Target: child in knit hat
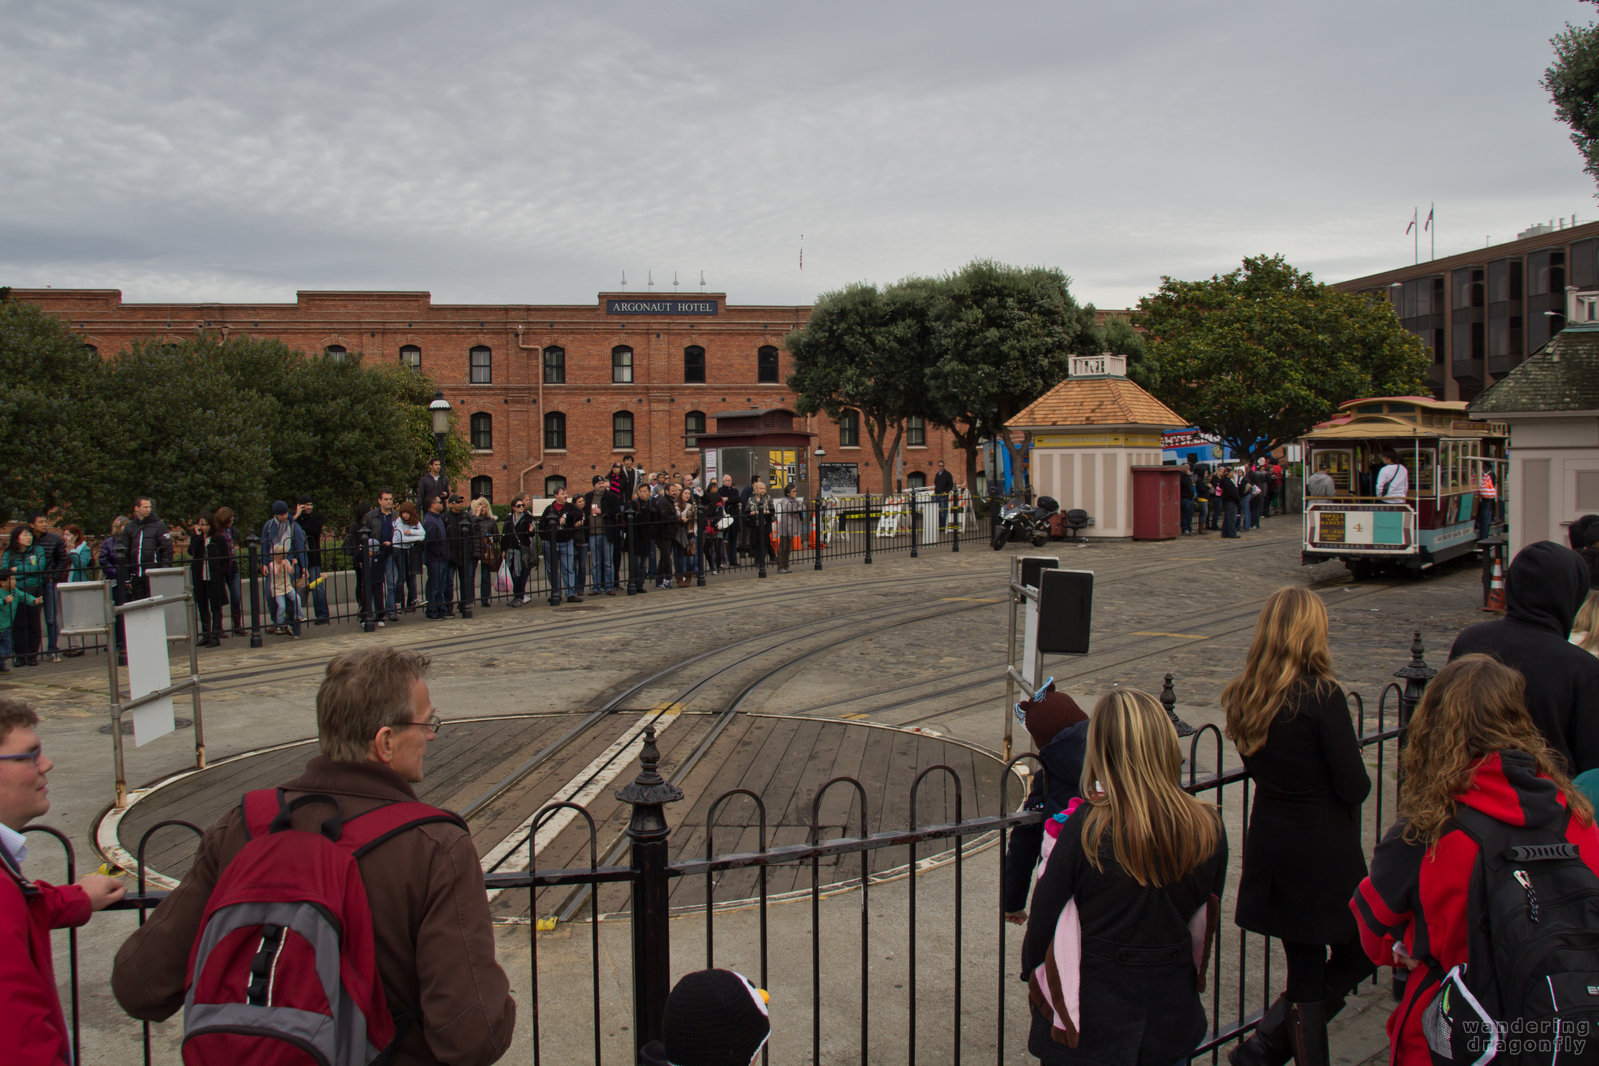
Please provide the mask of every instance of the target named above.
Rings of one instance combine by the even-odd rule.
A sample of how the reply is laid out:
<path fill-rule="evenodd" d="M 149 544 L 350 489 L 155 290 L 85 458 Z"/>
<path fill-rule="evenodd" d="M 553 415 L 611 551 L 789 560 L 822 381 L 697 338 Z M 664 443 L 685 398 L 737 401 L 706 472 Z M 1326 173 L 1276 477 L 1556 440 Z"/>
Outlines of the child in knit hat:
<path fill-rule="evenodd" d="M 1048 818 L 1066 809 L 1071 800 L 1080 798 L 1080 781 L 1085 755 L 1088 717 L 1071 697 L 1055 688 L 1052 678 L 1032 699 L 1017 703 L 1017 711 L 1033 741 L 1043 768 L 1034 776 L 1023 810 L 1043 810 Z M 1025 924 L 1028 897 L 1044 837 L 1042 824 L 1013 828 L 1005 860 L 1003 904 L 1006 919 L 1016 924 Z"/>
<path fill-rule="evenodd" d="M 767 993 L 736 972 L 722 969 L 708 969 L 687 974 L 673 987 L 665 1006 L 663 1021 L 664 1040 L 647 1043 L 640 1051 L 640 1066 L 751 1066 L 770 1036 Z"/>

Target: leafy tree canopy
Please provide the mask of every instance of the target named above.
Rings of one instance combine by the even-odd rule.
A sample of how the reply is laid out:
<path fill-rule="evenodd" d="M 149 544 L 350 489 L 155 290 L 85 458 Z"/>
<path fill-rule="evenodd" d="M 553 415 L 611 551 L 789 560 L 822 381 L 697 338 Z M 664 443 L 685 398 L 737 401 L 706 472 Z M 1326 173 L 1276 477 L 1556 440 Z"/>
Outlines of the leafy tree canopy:
<path fill-rule="evenodd" d="M 1552 39 L 1556 60 L 1546 71 L 1541 84 L 1554 102 L 1558 118 L 1572 129 L 1571 139 L 1583 156 L 1587 173 L 1599 181 L 1599 23 L 1578 27 L 1568 23 L 1563 31 Z"/>
<path fill-rule="evenodd" d="M 15 402 L 0 406 L 0 431 L 16 445 L 0 486 L 0 519 L 36 508 L 100 532 L 139 495 L 152 495 L 161 515 L 181 519 L 227 504 L 247 531 L 267 518 L 272 500 L 308 493 L 333 525 L 346 521 L 354 503 L 388 487 L 405 496 L 436 452 L 427 405 L 436 390 L 430 379 L 398 364 L 364 365 L 358 354 L 341 361 L 302 354 L 275 340 L 201 333 L 177 345 L 142 341 L 113 359 L 101 359 L 59 320 L 27 304 L 0 302 L 0 370 Z M 446 443 L 446 469 L 458 474 L 470 465 L 470 446 L 453 431 Z"/>
<path fill-rule="evenodd" d="M 1275 256 L 1246 258 L 1240 270 L 1192 283 L 1164 277 L 1158 293 L 1142 299 L 1134 323 L 1143 329 L 1146 353 L 1139 370 L 1147 389 L 1202 430 L 1218 436 L 1240 454 L 1257 455 L 1300 436 L 1313 425 L 1330 417 L 1341 402 L 1365 396 L 1419 393 L 1425 390 L 1426 355 L 1420 341 L 1402 328 L 1386 300 L 1329 288 Z"/>

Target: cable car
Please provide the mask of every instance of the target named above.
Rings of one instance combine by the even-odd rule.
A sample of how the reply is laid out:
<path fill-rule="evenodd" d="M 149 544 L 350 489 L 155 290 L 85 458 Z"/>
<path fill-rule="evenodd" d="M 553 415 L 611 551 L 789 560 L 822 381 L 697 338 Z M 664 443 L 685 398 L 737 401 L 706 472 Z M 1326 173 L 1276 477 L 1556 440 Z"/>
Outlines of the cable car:
<path fill-rule="evenodd" d="M 1359 578 L 1389 564 L 1417 573 L 1451 558 L 1476 551 L 1479 537 L 1476 516 L 1482 474 L 1488 472 L 1497 491 L 1497 513 L 1486 535 L 1502 534 L 1505 528 L 1507 425 L 1467 419 L 1465 402 L 1410 396 L 1357 399 L 1341 404 L 1339 416 L 1314 428 L 1302 437 L 1305 483 L 1302 564 L 1309 565 L 1339 559 Z M 1375 481 L 1384 449 L 1392 447 L 1409 474 L 1409 490 L 1403 501 L 1377 498 Z"/>

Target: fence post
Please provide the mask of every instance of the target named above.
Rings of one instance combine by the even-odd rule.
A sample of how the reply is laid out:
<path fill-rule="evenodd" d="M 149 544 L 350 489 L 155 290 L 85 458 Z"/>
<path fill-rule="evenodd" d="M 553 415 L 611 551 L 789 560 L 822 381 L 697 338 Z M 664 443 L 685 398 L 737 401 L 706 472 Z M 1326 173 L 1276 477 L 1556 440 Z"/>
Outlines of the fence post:
<path fill-rule="evenodd" d="M 961 497 L 957 494 L 951 493 L 949 517 L 954 519 L 950 531 L 952 539 L 952 552 L 958 553 L 960 549 L 960 542 L 964 516 L 960 509 L 959 501 Z M 967 504 L 969 507 L 970 499 L 969 494 L 967 494 Z"/>
<path fill-rule="evenodd" d="M 627 833 L 632 843 L 633 894 L 632 931 L 635 1052 L 640 1051 L 647 1042 L 663 1038 L 663 1016 L 670 983 L 670 949 L 668 911 L 668 827 L 664 814 L 664 804 L 682 799 L 684 793 L 659 775 L 654 725 L 645 727 L 639 773 L 632 783 L 614 793 L 619 800 L 633 806 Z"/>
<path fill-rule="evenodd" d="M 626 596 L 636 595 L 644 579 L 642 574 L 634 575 L 634 561 L 637 557 L 636 538 L 637 534 L 636 511 L 636 496 L 634 500 L 626 501 L 623 514 L 626 550 L 623 554 L 627 568 Z"/>
<path fill-rule="evenodd" d="M 1176 702 L 1172 673 L 1165 673 L 1164 682 L 1159 699 L 1180 738 L 1191 736 L 1196 732 L 1195 728 L 1182 719 L 1175 710 Z"/>
<path fill-rule="evenodd" d="M 1418 630 L 1413 632 L 1410 663 L 1395 672 L 1393 676 L 1406 682 L 1398 702 L 1400 728 L 1407 730 L 1411 717 L 1423 694 L 1427 685 L 1437 672 L 1427 664 L 1424 658 L 1424 645 Z M 1399 739 L 1402 748 L 1405 739 L 1403 733 Z"/>
<path fill-rule="evenodd" d="M 705 574 L 706 564 L 704 556 L 703 520 L 699 517 L 703 510 L 703 506 L 696 506 L 695 511 L 696 516 L 694 528 L 692 534 L 695 551 L 696 587 L 705 588 Z"/>
<path fill-rule="evenodd" d="M 871 495 L 869 491 L 865 495 L 865 526 L 864 533 L 865 545 L 864 564 L 869 566 L 872 562 L 872 543 L 875 537 L 875 532 L 873 528 L 871 502 Z"/>
<path fill-rule="evenodd" d="M 813 546 L 813 570 L 818 571 L 823 569 L 822 556 L 824 529 L 822 514 L 823 502 L 822 497 L 817 497 L 813 502 L 813 524 L 812 528 Z"/>
<path fill-rule="evenodd" d="M 259 648 L 263 646 L 261 623 L 260 600 L 262 589 L 259 545 L 261 540 L 257 534 L 251 533 L 246 540 L 247 549 L 246 558 L 249 577 L 251 624 L 249 646 L 253 648 Z"/>
<path fill-rule="evenodd" d="M 914 494 L 909 495 L 907 505 L 910 509 L 911 527 L 911 539 L 910 558 L 918 558 L 918 549 L 920 509 L 919 503 Z"/>

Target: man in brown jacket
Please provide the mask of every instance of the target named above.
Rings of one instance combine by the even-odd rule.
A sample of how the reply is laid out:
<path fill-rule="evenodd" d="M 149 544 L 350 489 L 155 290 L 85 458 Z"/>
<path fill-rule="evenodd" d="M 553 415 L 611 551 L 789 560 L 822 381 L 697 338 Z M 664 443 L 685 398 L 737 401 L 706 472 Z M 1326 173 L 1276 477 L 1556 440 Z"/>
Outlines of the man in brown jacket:
<path fill-rule="evenodd" d="M 439 822 L 409 828 L 358 859 L 371 906 L 378 970 L 391 1011 L 410 1010 L 416 1019 L 397 1047 L 393 1063 L 485 1066 L 498 1060 L 509 1047 L 516 1015 L 506 975 L 497 963 L 481 867 L 469 834 L 453 823 Z M 284 784 L 288 800 L 305 793 L 326 793 L 337 798 L 346 819 L 387 803 L 417 799 L 411 786 L 422 780 L 427 743 L 441 727 L 423 679 L 430 660 L 416 653 L 380 648 L 339 655 L 330 662 L 316 700 L 321 755 L 310 760 L 302 775 Z M 143 1020 L 162 1021 L 183 1007 L 187 963 L 208 898 L 221 872 L 247 841 L 239 810 L 235 807 L 204 834 L 192 872 L 118 951 L 112 975 L 113 993 L 129 1015 Z M 332 811 L 325 803 L 310 803 L 294 812 L 294 827 L 314 831 Z"/>

